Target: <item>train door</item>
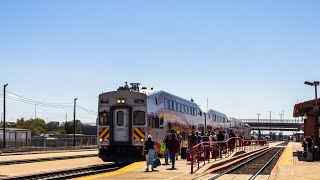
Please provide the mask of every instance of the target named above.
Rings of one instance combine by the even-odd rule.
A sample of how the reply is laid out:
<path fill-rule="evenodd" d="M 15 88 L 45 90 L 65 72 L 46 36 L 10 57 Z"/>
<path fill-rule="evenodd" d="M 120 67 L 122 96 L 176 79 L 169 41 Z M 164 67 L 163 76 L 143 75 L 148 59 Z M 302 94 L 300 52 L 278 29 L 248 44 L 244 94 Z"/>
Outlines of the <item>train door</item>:
<path fill-rule="evenodd" d="M 129 110 L 127 109 L 115 109 L 114 114 L 114 123 L 113 121 L 114 129 L 113 133 L 114 141 L 117 142 L 129 142 Z"/>

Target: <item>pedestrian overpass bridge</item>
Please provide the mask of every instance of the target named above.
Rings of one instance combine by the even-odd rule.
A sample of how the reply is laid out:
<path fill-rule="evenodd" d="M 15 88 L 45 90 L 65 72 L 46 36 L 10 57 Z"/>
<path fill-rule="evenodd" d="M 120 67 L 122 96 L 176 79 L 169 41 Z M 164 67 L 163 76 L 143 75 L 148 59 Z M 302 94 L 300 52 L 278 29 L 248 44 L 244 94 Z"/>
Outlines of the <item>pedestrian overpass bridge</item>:
<path fill-rule="evenodd" d="M 277 119 L 240 119 L 242 122 L 246 122 L 251 128 L 251 130 L 263 130 L 282 131 L 300 131 L 303 125 L 303 121 L 300 119 L 285 119 L 281 120 Z"/>

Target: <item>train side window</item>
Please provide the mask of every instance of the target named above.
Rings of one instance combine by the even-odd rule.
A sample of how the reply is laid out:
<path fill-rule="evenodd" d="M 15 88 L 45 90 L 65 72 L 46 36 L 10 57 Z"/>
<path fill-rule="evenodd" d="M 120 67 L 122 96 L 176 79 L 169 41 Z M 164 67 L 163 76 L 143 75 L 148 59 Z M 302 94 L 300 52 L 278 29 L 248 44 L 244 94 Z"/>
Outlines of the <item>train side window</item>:
<path fill-rule="evenodd" d="M 123 126 L 124 122 L 124 115 L 123 111 L 118 111 L 117 114 L 117 126 Z"/>
<path fill-rule="evenodd" d="M 155 104 L 158 105 L 158 98 L 157 97 L 153 100 L 155 100 Z"/>
<path fill-rule="evenodd" d="M 184 113 L 185 111 L 184 104 L 181 104 L 181 112 Z"/>
<path fill-rule="evenodd" d="M 172 110 L 173 110 L 173 101 L 171 100 L 169 100 L 169 109 Z"/>
<path fill-rule="evenodd" d="M 102 126 L 109 125 L 109 117 L 110 113 L 107 111 L 102 111 L 104 112 L 100 112 L 99 119 L 99 125 Z"/>
<path fill-rule="evenodd" d="M 164 99 L 164 101 L 165 109 L 169 109 L 169 103 L 168 99 Z"/>
<path fill-rule="evenodd" d="M 161 129 L 165 128 L 164 127 L 164 121 L 163 117 L 161 117 L 159 123 L 160 130 Z"/>
<path fill-rule="evenodd" d="M 134 111 L 133 116 L 133 124 L 136 125 L 145 125 L 145 112 L 143 111 Z"/>
<path fill-rule="evenodd" d="M 189 107 L 187 106 L 185 106 L 185 113 L 188 114 L 189 114 Z"/>
<path fill-rule="evenodd" d="M 177 111 L 177 102 L 175 101 L 173 101 L 173 110 L 176 111 Z"/>
<path fill-rule="evenodd" d="M 177 103 L 177 111 L 180 112 L 181 112 L 181 104 L 179 103 Z"/>

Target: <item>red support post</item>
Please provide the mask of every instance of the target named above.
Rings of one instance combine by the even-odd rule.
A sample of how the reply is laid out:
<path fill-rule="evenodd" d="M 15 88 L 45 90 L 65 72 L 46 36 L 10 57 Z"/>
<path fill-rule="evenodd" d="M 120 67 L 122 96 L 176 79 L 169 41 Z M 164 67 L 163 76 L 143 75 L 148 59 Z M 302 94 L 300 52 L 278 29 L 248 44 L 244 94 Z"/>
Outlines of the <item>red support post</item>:
<path fill-rule="evenodd" d="M 194 146 L 192 146 L 191 151 L 191 159 L 190 157 L 191 161 L 191 174 L 193 174 L 194 158 Z"/>
<path fill-rule="evenodd" d="M 199 161 L 200 151 L 200 147 L 199 145 L 197 149 L 198 149 L 197 155 L 198 154 L 197 158 L 198 164 L 198 170 L 199 168 Z"/>

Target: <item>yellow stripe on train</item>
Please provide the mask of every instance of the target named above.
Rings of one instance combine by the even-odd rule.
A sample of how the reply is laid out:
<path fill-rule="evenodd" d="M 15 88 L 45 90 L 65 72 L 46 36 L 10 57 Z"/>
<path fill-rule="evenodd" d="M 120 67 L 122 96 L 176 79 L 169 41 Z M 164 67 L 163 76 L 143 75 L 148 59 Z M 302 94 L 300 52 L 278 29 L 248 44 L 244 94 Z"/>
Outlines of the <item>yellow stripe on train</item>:
<path fill-rule="evenodd" d="M 140 142 L 140 138 L 135 134 L 134 133 L 134 138 L 136 142 Z"/>
<path fill-rule="evenodd" d="M 100 133 L 99 137 L 102 138 L 105 134 L 106 133 L 107 133 L 109 129 L 110 128 L 106 128 Z M 108 134 L 109 134 L 110 133 L 108 133 Z"/>
<path fill-rule="evenodd" d="M 109 141 L 109 139 L 110 133 L 109 133 L 104 137 L 104 141 Z"/>
<path fill-rule="evenodd" d="M 136 134 L 140 135 L 141 138 L 144 138 L 145 136 L 138 128 L 134 128 L 134 133 L 138 133 Z"/>

